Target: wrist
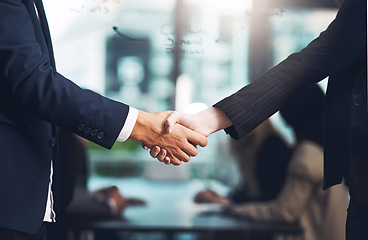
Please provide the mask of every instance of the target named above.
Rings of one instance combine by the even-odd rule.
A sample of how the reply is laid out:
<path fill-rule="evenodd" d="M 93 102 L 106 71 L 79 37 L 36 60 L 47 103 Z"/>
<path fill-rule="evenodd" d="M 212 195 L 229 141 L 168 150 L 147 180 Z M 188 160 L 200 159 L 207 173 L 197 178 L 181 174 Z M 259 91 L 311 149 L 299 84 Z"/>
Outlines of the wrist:
<path fill-rule="evenodd" d="M 163 119 L 166 119 L 170 112 L 154 113 L 149 113 L 138 109 L 138 114 L 136 123 L 131 133 L 130 138 L 141 142 L 145 144 L 150 148 L 157 145 L 163 132 L 163 125 L 164 127 Z"/>
<path fill-rule="evenodd" d="M 148 126 L 149 113 L 139 110 L 138 109 L 138 114 L 137 119 L 129 138 L 132 139 L 143 142 L 142 141 L 144 137 L 144 131 L 145 133 Z"/>
<path fill-rule="evenodd" d="M 200 125 L 207 130 L 205 130 L 205 135 L 207 136 L 213 133 L 231 126 L 233 125 L 231 121 L 225 112 L 218 108 L 215 107 L 211 107 L 201 112 L 196 114 L 196 118 L 200 119 Z"/>

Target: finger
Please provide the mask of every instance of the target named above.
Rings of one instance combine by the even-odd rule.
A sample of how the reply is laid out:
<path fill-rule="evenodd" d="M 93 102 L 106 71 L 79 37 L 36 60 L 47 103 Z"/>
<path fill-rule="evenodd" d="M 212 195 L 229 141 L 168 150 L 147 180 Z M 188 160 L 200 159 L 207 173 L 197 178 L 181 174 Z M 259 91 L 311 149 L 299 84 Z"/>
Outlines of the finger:
<path fill-rule="evenodd" d="M 162 162 L 163 160 L 166 164 L 166 162 L 164 161 L 166 157 L 166 150 L 165 149 L 161 149 L 161 150 L 158 155 L 157 158 L 158 160 Z M 170 165 L 170 160 L 168 161 L 169 163 Z"/>
<path fill-rule="evenodd" d="M 193 157 L 197 155 L 198 154 L 198 150 L 196 146 L 195 147 L 192 143 L 188 142 L 185 142 L 181 147 L 181 149 L 184 153 L 190 157 L 190 156 L 194 156 Z M 181 154 L 180 156 L 182 156 Z"/>
<path fill-rule="evenodd" d="M 168 158 L 165 157 L 163 160 L 163 162 L 167 165 L 171 164 L 171 162 L 170 158 L 166 157 Z"/>
<path fill-rule="evenodd" d="M 184 161 L 188 161 L 190 160 L 190 156 L 196 156 L 198 153 L 198 149 L 194 145 L 189 142 L 188 141 L 188 136 L 194 133 L 193 131 L 179 124 L 178 124 L 175 129 L 173 133 L 174 138 L 176 142 L 175 141 L 175 146 L 176 146 L 175 150 L 171 150 L 177 155 L 175 156 Z M 187 155 L 187 157 L 184 156 Z"/>
<path fill-rule="evenodd" d="M 151 157 L 156 158 L 157 158 L 158 154 L 159 154 L 161 149 L 157 146 L 155 146 L 151 149 L 150 153 Z"/>
<path fill-rule="evenodd" d="M 176 157 L 174 156 L 173 156 L 168 159 L 170 159 L 170 163 L 173 165 L 181 165 L 182 161 Z"/>
<path fill-rule="evenodd" d="M 171 133 L 173 129 L 175 124 L 178 123 L 179 123 L 180 117 L 180 113 L 175 111 L 173 112 L 172 112 L 166 120 L 164 124 L 165 130 L 167 133 Z"/>
<path fill-rule="evenodd" d="M 167 151 L 167 153 L 166 157 L 165 157 L 163 162 L 166 163 L 168 162 L 169 163 L 173 165 L 179 165 L 181 164 L 181 160 L 180 160 L 176 157 L 175 157 L 171 151 Z"/>
<path fill-rule="evenodd" d="M 207 137 L 201 134 L 196 132 L 189 129 L 188 128 L 188 133 L 187 137 L 188 141 L 189 141 L 194 144 L 199 146 L 204 147 L 206 146 L 208 142 Z"/>
<path fill-rule="evenodd" d="M 141 145 L 144 150 L 148 150 L 150 148 L 148 146 L 143 143 L 141 144 L 143 145 Z"/>
<path fill-rule="evenodd" d="M 185 162 L 189 162 L 190 160 L 190 156 L 192 155 L 188 155 L 185 151 L 181 150 L 179 152 L 175 153 L 175 157 L 181 161 Z M 188 145 L 192 145 L 190 144 L 188 143 Z"/>

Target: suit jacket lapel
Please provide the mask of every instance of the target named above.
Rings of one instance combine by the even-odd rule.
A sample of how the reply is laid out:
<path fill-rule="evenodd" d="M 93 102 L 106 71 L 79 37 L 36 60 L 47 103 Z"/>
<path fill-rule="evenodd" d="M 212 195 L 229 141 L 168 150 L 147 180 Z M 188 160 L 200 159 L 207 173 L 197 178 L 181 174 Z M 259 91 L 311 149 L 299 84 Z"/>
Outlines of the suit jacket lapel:
<path fill-rule="evenodd" d="M 47 20 L 45 12 L 43 5 L 42 0 L 34 0 L 38 11 L 40 22 L 45 40 L 47 45 L 50 61 L 55 71 L 55 63 L 53 50 L 51 38 Z"/>
<path fill-rule="evenodd" d="M 51 41 L 50 33 L 44 9 L 42 2 L 42 0 L 34 0 L 36 1 L 28 0 L 23 0 L 23 2 L 27 9 L 29 14 L 32 21 L 35 32 L 36 38 L 41 47 L 42 51 L 49 56 L 52 67 L 56 70 L 55 67 L 55 63 L 52 44 Z M 35 5 L 36 5 L 39 16 L 38 17 L 35 11 Z"/>

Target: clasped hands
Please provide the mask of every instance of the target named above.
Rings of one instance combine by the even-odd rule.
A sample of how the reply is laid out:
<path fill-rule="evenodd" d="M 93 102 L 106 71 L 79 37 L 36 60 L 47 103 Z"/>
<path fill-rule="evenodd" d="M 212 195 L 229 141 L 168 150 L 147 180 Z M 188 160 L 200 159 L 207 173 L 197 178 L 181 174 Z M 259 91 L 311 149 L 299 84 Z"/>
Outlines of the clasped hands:
<path fill-rule="evenodd" d="M 186 162 L 190 161 L 190 157 L 198 155 L 197 145 L 204 147 L 207 145 L 207 137 L 212 133 L 232 125 L 231 121 L 223 111 L 217 108 L 212 107 L 195 114 L 186 114 L 176 111 L 170 111 L 155 113 L 148 113 L 143 111 L 139 111 L 137 121 L 130 138 L 140 141 L 144 149 L 150 149 L 151 156 L 166 164 L 180 165 L 182 161 Z"/>

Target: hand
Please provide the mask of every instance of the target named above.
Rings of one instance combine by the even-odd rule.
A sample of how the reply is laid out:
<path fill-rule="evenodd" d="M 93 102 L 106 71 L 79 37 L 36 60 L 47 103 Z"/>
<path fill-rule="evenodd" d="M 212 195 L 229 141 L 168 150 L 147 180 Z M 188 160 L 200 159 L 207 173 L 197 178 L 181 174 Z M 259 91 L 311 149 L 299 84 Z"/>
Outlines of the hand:
<path fill-rule="evenodd" d="M 146 205 L 146 201 L 142 200 L 143 199 L 133 198 L 126 198 L 127 204 L 129 206 L 141 206 Z"/>
<path fill-rule="evenodd" d="M 127 199 L 122 196 L 121 195 L 118 188 L 115 186 L 109 186 L 111 187 L 104 188 L 91 192 L 91 195 L 97 197 L 98 199 L 102 199 L 105 201 L 112 201 L 113 205 L 112 209 L 113 211 L 116 215 L 120 215 L 123 211 L 128 205 L 129 203 Z"/>
<path fill-rule="evenodd" d="M 203 147 L 207 145 L 207 138 L 201 134 L 195 132 L 181 125 L 176 126 L 174 130 L 169 133 L 166 132 L 164 128 L 164 123 L 170 114 L 170 111 L 157 113 L 149 113 L 139 110 L 137 121 L 129 138 L 142 142 L 146 147 L 151 149 L 155 146 L 160 147 L 160 153 L 162 148 L 164 151 L 167 164 L 171 163 L 175 165 L 180 165 L 182 161 L 187 162 L 189 161 L 191 156 L 197 156 L 198 150 L 195 145 L 199 145 Z"/>
<path fill-rule="evenodd" d="M 123 211 L 128 205 L 128 203 L 127 199 L 123 197 L 120 193 L 118 189 L 115 190 L 117 191 L 112 191 L 108 197 L 109 200 L 114 202 L 114 206 L 115 208 L 114 210 L 117 215 L 120 215 Z"/>
<path fill-rule="evenodd" d="M 225 205 L 229 203 L 229 199 L 225 197 L 219 195 L 215 192 L 209 189 L 206 189 L 206 190 L 198 192 L 194 198 L 194 202 L 197 203 L 216 203 L 220 204 Z"/>
<path fill-rule="evenodd" d="M 205 110 L 195 114 L 187 114 L 176 111 L 173 112 L 169 115 L 164 124 L 166 132 L 171 132 L 176 128 L 181 125 L 185 126 L 197 132 L 202 134 L 206 137 L 215 132 L 228 127 L 233 126 L 231 121 L 226 114 L 226 113 L 218 108 L 212 107 Z M 150 154 L 154 159 L 155 158 L 166 163 L 171 161 L 169 160 L 166 155 L 165 149 L 160 148 L 158 145 L 151 149 Z M 145 145 L 141 145 L 146 151 L 149 147 Z"/>
<path fill-rule="evenodd" d="M 206 136 L 207 137 L 211 134 L 225 128 L 230 127 L 232 123 L 228 117 L 225 112 L 218 108 L 212 107 L 195 114 L 186 114 L 176 111 L 172 112 L 165 122 L 165 128 L 167 132 L 171 132 L 174 128 L 174 126 L 178 123 L 191 129 Z"/>

